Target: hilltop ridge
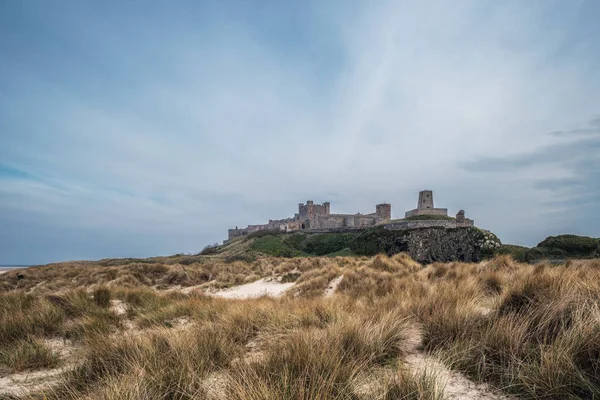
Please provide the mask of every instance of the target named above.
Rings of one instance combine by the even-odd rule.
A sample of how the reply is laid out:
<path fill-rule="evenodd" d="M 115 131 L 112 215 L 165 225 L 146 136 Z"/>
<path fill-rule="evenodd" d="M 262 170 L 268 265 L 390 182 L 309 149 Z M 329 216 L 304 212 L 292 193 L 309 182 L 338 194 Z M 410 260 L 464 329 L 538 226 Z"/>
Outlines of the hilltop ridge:
<path fill-rule="evenodd" d="M 337 232 L 300 232 L 286 233 L 275 231 L 262 231 L 229 241 L 225 245 L 204 249 L 203 254 L 222 255 L 228 257 L 241 257 L 258 253 L 271 256 L 286 257 L 313 256 L 371 256 L 382 253 L 390 256 L 398 253 L 405 252 L 418 262 L 424 263 L 453 261 L 476 262 L 491 255 L 501 247 L 501 242 L 493 233 L 473 227 L 462 227 L 448 228 L 441 226 L 424 227 L 409 229 L 388 229 L 386 225 L 362 230 L 341 230 Z"/>

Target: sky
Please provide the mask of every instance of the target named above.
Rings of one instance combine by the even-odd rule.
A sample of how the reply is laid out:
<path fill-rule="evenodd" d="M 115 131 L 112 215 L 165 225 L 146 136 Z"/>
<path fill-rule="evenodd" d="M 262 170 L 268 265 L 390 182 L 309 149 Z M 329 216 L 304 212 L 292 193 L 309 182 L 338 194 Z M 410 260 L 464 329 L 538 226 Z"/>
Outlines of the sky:
<path fill-rule="evenodd" d="M 195 253 L 226 238 L 228 228 L 294 216 L 300 201 L 330 202 L 334 213 L 374 213 L 375 203 L 391 202 L 393 218 L 416 206 L 418 190 L 433 189 L 436 207 L 447 207 L 452 216 L 461 208 L 480 227 L 495 232 L 504 243 L 533 246 L 549 235 L 568 233 L 600 237 L 600 23 L 600 1 L 545 1 L 447 0 L 409 1 L 220 1 L 186 0 L 141 2 L 70 0 L 56 2 L 0 0 L 0 264 L 37 264 L 65 260 Z"/>

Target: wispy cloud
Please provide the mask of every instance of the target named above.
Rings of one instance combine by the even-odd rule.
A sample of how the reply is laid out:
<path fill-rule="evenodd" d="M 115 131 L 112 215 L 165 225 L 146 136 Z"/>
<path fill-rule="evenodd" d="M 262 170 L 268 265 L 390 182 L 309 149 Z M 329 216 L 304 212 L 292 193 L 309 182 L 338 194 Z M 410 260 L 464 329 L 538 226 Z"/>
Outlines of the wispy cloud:
<path fill-rule="evenodd" d="M 596 1 L 530 3 L 526 2 L 432 1 L 422 3 L 346 2 L 284 3 L 267 7 L 181 1 L 176 7 L 157 2 L 130 4 L 79 2 L 59 5 L 40 2 L 0 4 L 0 69 L 0 230 L 3 237 L 0 262 L 40 262 L 67 258 L 138 255 L 195 251 L 224 237 L 227 227 L 293 215 L 297 202 L 333 200 L 332 209 L 342 212 L 368 211 L 379 201 L 391 202 L 396 216 L 413 207 L 417 190 L 427 187 L 435 189 L 438 203 L 455 210 L 462 208 L 483 227 L 497 232 L 504 241 L 533 244 L 547 234 L 575 227 L 565 223 L 560 213 L 578 216 L 595 212 L 580 205 L 596 195 L 600 86 L 600 30 L 594 17 L 600 10 Z M 574 228 L 583 233 L 600 236 L 597 226 L 583 221 Z M 74 237 L 84 238 L 70 246 Z"/>
<path fill-rule="evenodd" d="M 589 127 L 555 131 L 551 132 L 551 135 L 558 136 L 581 135 L 595 135 L 600 134 L 600 117 L 592 119 L 589 123 Z"/>

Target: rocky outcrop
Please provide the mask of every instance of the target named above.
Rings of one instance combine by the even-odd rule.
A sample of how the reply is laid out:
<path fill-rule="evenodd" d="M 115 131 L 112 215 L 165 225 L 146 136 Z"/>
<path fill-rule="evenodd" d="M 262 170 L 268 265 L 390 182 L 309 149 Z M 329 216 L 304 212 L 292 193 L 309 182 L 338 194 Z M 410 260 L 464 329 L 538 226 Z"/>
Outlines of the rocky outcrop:
<path fill-rule="evenodd" d="M 490 255 L 501 246 L 501 242 L 493 233 L 473 227 L 454 228 L 433 227 L 427 228 L 391 231 L 384 229 L 374 229 L 358 234 L 350 247 L 357 255 L 374 255 L 380 253 L 391 255 L 402 252 L 408 253 L 412 258 L 421 263 L 458 261 L 469 262 L 478 262 L 483 258 Z"/>

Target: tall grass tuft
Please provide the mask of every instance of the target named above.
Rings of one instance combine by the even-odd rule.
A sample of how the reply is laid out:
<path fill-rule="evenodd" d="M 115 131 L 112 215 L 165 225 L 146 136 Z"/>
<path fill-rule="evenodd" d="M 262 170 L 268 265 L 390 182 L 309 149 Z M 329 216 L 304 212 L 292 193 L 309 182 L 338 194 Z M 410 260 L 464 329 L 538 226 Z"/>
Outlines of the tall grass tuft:
<path fill-rule="evenodd" d="M 0 349 L 0 364 L 6 369 L 11 372 L 27 370 L 32 370 L 44 368 L 52 368 L 58 366 L 60 362 L 59 356 L 53 352 L 53 350 L 40 341 L 36 339 L 27 339 L 16 342 L 11 346 L 6 348 Z"/>
<path fill-rule="evenodd" d="M 93 297 L 94 301 L 99 307 L 104 308 L 108 308 L 110 305 L 111 296 L 111 292 L 109 288 L 105 286 L 100 286 L 96 288 L 95 288 L 93 292 Z"/>

